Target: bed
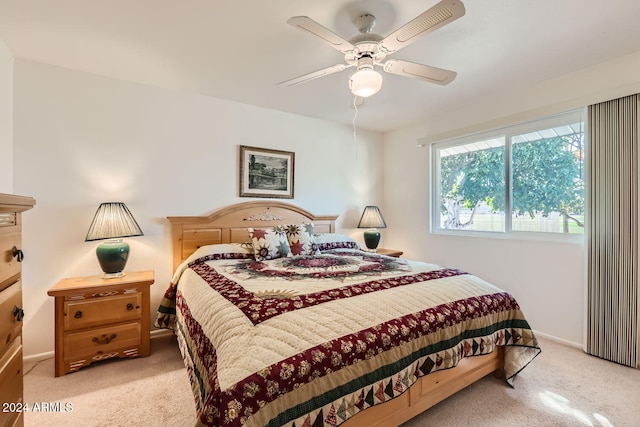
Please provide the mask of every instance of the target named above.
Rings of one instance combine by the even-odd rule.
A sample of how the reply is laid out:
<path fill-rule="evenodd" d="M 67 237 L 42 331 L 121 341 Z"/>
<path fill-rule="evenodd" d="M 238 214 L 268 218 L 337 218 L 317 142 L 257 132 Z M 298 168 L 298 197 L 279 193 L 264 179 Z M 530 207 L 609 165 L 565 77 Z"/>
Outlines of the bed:
<path fill-rule="evenodd" d="M 171 217 L 174 275 L 159 308 L 155 327 L 175 330 L 194 394 L 198 425 L 229 426 L 397 426 L 488 374 L 500 375 L 512 387 L 514 377 L 541 352 L 538 343 L 514 297 L 479 278 L 460 270 L 363 251 L 352 238 L 335 232 L 335 216 L 313 214 L 291 204 L 274 201 L 253 201 L 230 206 L 205 216 Z"/>

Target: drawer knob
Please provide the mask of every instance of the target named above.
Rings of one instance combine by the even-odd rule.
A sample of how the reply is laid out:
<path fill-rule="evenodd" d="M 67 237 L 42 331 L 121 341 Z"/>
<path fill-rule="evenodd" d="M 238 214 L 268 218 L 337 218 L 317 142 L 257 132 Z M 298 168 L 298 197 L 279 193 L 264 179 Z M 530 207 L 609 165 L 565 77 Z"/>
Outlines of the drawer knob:
<path fill-rule="evenodd" d="M 126 307 L 127 310 L 129 311 L 133 310 L 134 306 L 132 305 L 134 304 L 128 303 Z"/>
<path fill-rule="evenodd" d="M 111 341 L 116 338 L 117 335 L 115 334 L 111 334 L 111 336 L 102 335 L 102 337 L 101 338 L 95 337 L 92 340 L 92 342 L 94 342 L 98 344 L 107 344 Z"/>
<path fill-rule="evenodd" d="M 82 311 L 78 310 L 73 317 L 77 319 L 82 318 Z"/>
<path fill-rule="evenodd" d="M 12 249 L 12 255 L 15 259 L 16 257 L 17 262 L 22 262 L 24 258 L 24 255 L 22 251 L 15 246 Z"/>
<path fill-rule="evenodd" d="M 13 315 L 17 322 L 18 321 L 22 321 L 24 317 L 24 312 L 22 308 L 16 305 L 13 309 Z"/>

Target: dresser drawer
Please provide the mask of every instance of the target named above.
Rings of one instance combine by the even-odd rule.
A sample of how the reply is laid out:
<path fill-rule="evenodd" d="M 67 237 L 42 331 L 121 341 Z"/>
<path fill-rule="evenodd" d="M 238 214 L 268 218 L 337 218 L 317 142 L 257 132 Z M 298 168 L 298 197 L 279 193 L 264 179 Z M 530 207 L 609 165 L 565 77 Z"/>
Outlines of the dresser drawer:
<path fill-rule="evenodd" d="M 0 292 L 0 355 L 4 354 L 6 349 L 16 337 L 21 335 L 22 321 L 22 317 L 15 310 L 22 310 L 22 289 L 21 282 L 19 281 Z"/>
<path fill-rule="evenodd" d="M 19 276 L 21 271 L 21 264 L 13 254 L 13 248 L 19 249 L 21 246 L 21 236 L 17 233 L 4 233 L 7 229 L 0 228 L 0 291 L 13 283 Z"/>
<path fill-rule="evenodd" d="M 65 360 L 71 360 L 82 357 L 111 352 L 125 348 L 139 346 L 141 342 L 141 322 L 134 322 L 134 323 L 98 328 L 88 331 L 69 333 L 65 333 L 64 346 L 64 350 Z"/>
<path fill-rule="evenodd" d="M 142 293 L 136 291 L 135 293 L 113 296 L 96 298 L 74 301 L 66 301 L 64 310 L 65 316 L 64 324 L 65 330 L 75 330 L 90 327 L 131 320 L 140 319 L 142 310 Z"/>
<path fill-rule="evenodd" d="M 19 338 L 11 343 L 6 352 L 0 355 L 0 384 L 3 384 L 0 388 L 0 402 L 5 403 L 22 403 L 23 389 L 22 354 L 22 350 L 21 339 Z M 8 415 L 0 412 L 0 413 L 0 417 Z M 4 425 L 2 422 L 0 425 Z"/>

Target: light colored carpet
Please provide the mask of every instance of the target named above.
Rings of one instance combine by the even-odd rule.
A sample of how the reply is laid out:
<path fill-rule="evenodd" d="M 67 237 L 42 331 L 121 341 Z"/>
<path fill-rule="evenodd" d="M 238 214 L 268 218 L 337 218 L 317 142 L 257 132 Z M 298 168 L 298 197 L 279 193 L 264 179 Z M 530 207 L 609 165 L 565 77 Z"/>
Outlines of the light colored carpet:
<path fill-rule="evenodd" d="M 450 426 L 640 426 L 640 371 L 588 356 L 578 349 L 540 338 L 542 352 L 517 378 L 513 390 L 505 382 L 489 376 L 453 396 L 407 423 L 402 427 Z M 67 404 L 72 405 L 72 412 L 27 412 L 24 423 L 28 426 L 193 426 L 195 419 L 194 403 L 185 369 L 173 336 L 162 336 L 152 339 L 152 356 L 145 358 L 107 361 L 59 378 L 54 377 L 53 358 L 25 366 L 25 401 L 31 405 L 43 402 L 60 403 L 61 409 Z"/>
<path fill-rule="evenodd" d="M 151 340 L 151 356 L 144 358 L 107 360 L 61 377 L 54 377 L 54 363 L 53 358 L 38 362 L 34 367 L 25 365 L 24 390 L 24 401 L 31 404 L 38 402 L 60 402 L 63 408 L 67 403 L 72 405 L 72 412 L 25 412 L 25 426 L 82 426 L 86 427 L 137 426 L 194 426 L 196 417 L 194 401 L 186 371 L 174 335 L 164 335 Z"/>

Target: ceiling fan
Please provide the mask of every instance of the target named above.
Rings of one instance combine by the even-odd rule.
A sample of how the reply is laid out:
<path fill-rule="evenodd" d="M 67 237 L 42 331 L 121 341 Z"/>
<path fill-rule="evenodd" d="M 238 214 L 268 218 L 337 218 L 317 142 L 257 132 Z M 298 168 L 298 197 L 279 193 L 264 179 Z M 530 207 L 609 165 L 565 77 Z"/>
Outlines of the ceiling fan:
<path fill-rule="evenodd" d="M 371 32 L 375 24 L 375 17 L 370 14 L 363 14 L 354 21 L 359 30 L 359 34 L 347 41 L 307 16 L 296 16 L 289 19 L 288 24 L 315 36 L 344 54 L 345 64 L 338 64 L 279 83 L 278 85 L 289 87 L 353 67 L 358 70 L 350 77 L 349 85 L 352 93 L 362 98 L 370 96 L 378 92 L 382 85 L 382 76 L 375 70 L 374 66 L 382 67 L 385 72 L 406 77 L 410 77 L 437 84 L 446 85 L 454 80 L 457 72 L 397 59 L 389 59 L 385 61 L 386 56 L 394 53 L 413 42 L 419 37 L 442 27 L 465 15 L 465 8 L 460 0 L 442 0 L 386 37 Z"/>

